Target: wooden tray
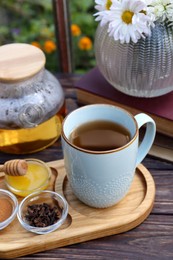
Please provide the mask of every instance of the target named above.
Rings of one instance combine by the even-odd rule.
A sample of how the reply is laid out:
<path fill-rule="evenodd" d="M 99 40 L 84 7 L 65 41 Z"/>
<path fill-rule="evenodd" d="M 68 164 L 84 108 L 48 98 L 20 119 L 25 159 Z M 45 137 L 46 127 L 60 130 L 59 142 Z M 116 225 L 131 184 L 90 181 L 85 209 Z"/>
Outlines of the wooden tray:
<path fill-rule="evenodd" d="M 78 200 L 72 192 L 67 179 L 63 160 L 51 162 L 47 163 L 52 169 L 52 177 L 49 189 L 54 190 L 62 195 L 67 199 L 69 206 L 69 213 L 66 221 L 61 228 L 51 233 L 44 235 L 38 235 L 27 231 L 21 227 L 17 219 L 17 218 L 6 228 L 0 231 L 0 258 L 13 258 L 46 250 L 64 246 L 98 238 L 127 231 L 134 228 L 143 222 L 147 217 L 151 211 L 153 206 L 155 195 L 155 186 L 153 178 L 147 169 L 141 164 L 140 164 L 136 170 L 135 176 L 130 190 L 124 199 L 115 206 L 105 209 L 97 209 L 87 206 Z M 5 188 L 3 177 L 0 177 L 0 188 Z"/>

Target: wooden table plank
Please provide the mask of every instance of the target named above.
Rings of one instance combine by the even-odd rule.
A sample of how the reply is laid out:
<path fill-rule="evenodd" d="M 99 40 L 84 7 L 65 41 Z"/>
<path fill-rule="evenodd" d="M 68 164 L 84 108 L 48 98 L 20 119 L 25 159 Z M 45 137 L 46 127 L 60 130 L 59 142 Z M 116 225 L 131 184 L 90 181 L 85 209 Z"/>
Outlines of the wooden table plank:
<path fill-rule="evenodd" d="M 110 236 L 86 242 L 44 252 L 39 253 L 24 257 L 20 257 L 20 260 L 33 259 L 85 259 L 106 259 L 138 259 L 143 260 L 157 259 L 161 260 L 168 259 L 173 259 L 173 249 L 172 245 L 173 229 L 173 219 L 171 215 L 166 217 L 162 215 L 157 216 L 155 215 L 150 215 L 146 221 L 136 228 L 130 231 L 123 234 L 115 235 Z"/>

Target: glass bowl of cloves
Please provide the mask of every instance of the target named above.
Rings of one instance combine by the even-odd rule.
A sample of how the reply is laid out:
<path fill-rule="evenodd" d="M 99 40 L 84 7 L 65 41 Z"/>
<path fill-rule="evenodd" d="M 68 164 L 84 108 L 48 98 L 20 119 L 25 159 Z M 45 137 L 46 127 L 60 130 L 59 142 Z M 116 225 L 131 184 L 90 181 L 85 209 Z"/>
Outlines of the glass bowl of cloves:
<path fill-rule="evenodd" d="M 18 209 L 18 201 L 16 197 L 9 191 L 2 189 L 0 189 L 0 230 L 4 229 L 5 228 L 15 219 Z"/>
<path fill-rule="evenodd" d="M 22 200 L 19 206 L 17 216 L 20 223 L 25 229 L 31 232 L 38 234 L 46 234 L 56 230 L 57 229 L 64 223 L 68 214 L 68 205 L 66 200 L 63 196 L 53 191 L 45 190 L 43 191 L 35 192 L 29 195 Z"/>

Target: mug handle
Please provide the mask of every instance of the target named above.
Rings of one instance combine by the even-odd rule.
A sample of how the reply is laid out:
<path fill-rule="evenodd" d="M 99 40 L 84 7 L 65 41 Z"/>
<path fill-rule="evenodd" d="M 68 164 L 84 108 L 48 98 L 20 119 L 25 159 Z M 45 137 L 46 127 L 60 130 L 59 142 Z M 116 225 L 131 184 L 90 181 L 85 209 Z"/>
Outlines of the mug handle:
<path fill-rule="evenodd" d="M 134 116 L 135 120 L 136 119 L 138 127 L 138 129 L 145 124 L 146 124 L 146 131 L 143 139 L 139 146 L 138 151 L 136 165 L 138 165 L 142 161 L 149 151 L 154 141 L 155 136 L 156 132 L 156 125 L 154 120 L 149 116 L 144 113 L 141 113 Z"/>

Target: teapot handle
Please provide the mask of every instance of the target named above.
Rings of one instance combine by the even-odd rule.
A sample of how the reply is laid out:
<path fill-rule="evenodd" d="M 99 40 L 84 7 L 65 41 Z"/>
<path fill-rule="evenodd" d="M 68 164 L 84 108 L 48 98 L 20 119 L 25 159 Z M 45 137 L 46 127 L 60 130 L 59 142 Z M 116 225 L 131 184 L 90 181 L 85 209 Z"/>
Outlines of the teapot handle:
<path fill-rule="evenodd" d="M 32 104 L 28 104 L 24 106 L 23 106 L 19 112 L 19 120 L 23 128 L 31 128 L 35 127 L 40 123 L 43 121 L 44 115 L 44 111 L 42 107 L 38 105 Z"/>

